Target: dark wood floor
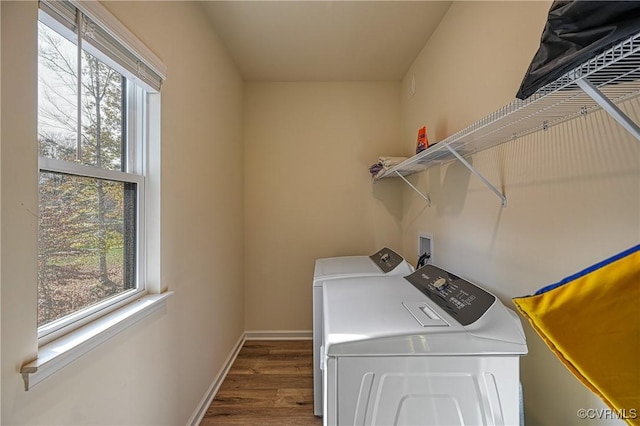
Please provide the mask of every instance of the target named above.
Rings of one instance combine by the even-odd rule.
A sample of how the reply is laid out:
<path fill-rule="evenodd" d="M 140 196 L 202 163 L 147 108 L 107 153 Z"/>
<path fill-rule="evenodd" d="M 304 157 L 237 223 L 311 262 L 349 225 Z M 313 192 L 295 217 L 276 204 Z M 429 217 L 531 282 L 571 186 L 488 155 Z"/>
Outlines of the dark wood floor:
<path fill-rule="evenodd" d="M 200 424 L 204 426 L 215 425 L 322 425 L 322 419 L 314 416 L 313 405 L 312 340 L 302 340 L 298 341 L 246 341 Z"/>

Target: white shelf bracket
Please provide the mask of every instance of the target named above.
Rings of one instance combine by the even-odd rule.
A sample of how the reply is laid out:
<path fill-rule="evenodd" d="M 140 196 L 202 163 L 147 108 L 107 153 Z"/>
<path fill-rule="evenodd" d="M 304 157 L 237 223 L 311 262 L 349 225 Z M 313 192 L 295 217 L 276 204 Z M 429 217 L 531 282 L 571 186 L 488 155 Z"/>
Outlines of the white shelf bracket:
<path fill-rule="evenodd" d="M 589 81 L 585 78 L 576 80 L 577 85 L 601 107 L 617 121 L 638 140 L 640 141 L 640 127 L 633 121 L 608 98 Z"/>
<path fill-rule="evenodd" d="M 418 194 L 424 199 L 426 200 L 428 206 L 431 207 L 431 201 L 429 196 L 425 194 L 424 194 L 419 190 L 411 183 L 400 173 L 397 171 L 395 171 L 398 177 L 399 177 L 408 185 Z"/>
<path fill-rule="evenodd" d="M 449 146 L 447 144 L 446 147 L 465 167 L 466 167 L 477 177 L 493 192 L 500 198 L 502 207 L 506 207 L 507 201 L 505 196 L 481 174 L 466 160 L 457 152 Z"/>

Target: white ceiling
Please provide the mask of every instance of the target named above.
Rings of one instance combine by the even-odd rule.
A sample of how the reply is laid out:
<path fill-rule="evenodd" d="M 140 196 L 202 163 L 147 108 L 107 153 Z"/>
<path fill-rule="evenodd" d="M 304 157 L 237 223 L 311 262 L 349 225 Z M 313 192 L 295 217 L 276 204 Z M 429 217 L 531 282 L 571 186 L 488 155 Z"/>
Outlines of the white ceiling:
<path fill-rule="evenodd" d="M 451 1 L 300 1 L 207 1 L 202 4 L 214 27 L 246 81 L 398 81 L 402 78 L 450 6 Z"/>

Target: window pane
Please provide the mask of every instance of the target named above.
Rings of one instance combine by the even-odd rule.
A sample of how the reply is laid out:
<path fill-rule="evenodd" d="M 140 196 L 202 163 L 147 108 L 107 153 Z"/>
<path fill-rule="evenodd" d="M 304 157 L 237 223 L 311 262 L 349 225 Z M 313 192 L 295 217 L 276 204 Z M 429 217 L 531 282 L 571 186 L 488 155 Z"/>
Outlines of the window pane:
<path fill-rule="evenodd" d="M 118 73 L 88 53 L 83 51 L 82 60 L 82 162 L 102 168 L 112 170 L 122 170 L 122 145 L 123 109 L 123 86 L 124 78 Z"/>
<path fill-rule="evenodd" d="M 85 51 L 82 51 L 80 79 L 78 74 L 77 57 L 78 47 L 41 22 L 39 28 L 39 121 L 38 119 L 40 155 L 50 158 L 77 162 L 111 170 L 122 170 L 123 159 L 124 91 L 125 80 L 123 76 Z M 81 96 L 78 106 L 78 83 L 79 79 Z M 80 140 L 78 140 L 78 126 L 80 126 Z"/>
<path fill-rule="evenodd" d="M 136 184 L 127 183 L 41 171 L 39 186 L 40 200 L 38 314 L 38 327 L 128 290 L 135 288 L 135 251 L 136 243 L 135 214 Z"/>
<path fill-rule="evenodd" d="M 39 35 L 38 106 L 39 110 L 38 119 L 39 145 L 40 155 L 51 158 L 75 161 L 76 157 L 78 116 L 77 77 L 77 46 L 58 34 L 42 23 L 39 23 Z"/>

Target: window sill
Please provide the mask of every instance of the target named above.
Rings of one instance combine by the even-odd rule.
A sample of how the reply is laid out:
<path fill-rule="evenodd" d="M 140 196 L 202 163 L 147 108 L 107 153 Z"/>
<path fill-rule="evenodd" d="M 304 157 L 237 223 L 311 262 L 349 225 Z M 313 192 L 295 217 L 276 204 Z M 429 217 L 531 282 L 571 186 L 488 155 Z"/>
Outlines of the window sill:
<path fill-rule="evenodd" d="M 167 298 L 171 296 L 174 292 L 166 292 L 159 294 L 149 294 L 85 326 L 39 348 L 37 359 L 22 366 L 21 371 L 25 385 L 25 390 L 28 391 L 53 374 L 71 363 L 78 358 L 135 323 L 163 306 Z"/>

